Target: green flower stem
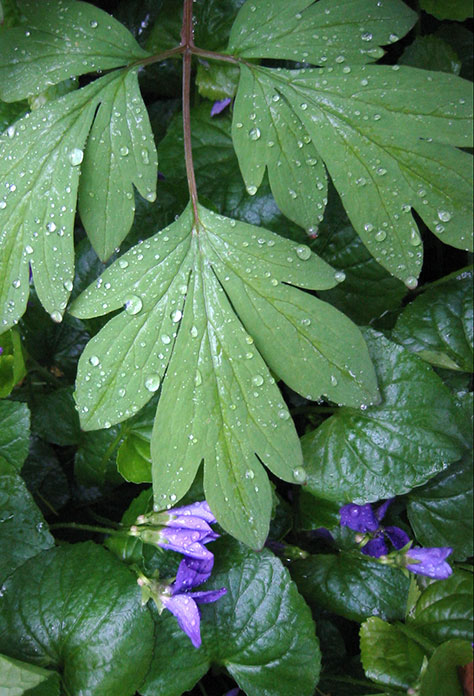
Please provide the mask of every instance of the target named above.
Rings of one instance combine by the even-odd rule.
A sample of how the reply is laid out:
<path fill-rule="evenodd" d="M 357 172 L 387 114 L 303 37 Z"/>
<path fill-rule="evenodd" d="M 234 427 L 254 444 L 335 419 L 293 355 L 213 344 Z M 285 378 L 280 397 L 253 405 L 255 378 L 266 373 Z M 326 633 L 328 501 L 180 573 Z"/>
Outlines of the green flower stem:
<path fill-rule="evenodd" d="M 129 532 L 128 528 L 123 530 L 119 530 L 110 528 L 78 523 L 56 523 L 51 525 L 50 526 L 50 530 L 59 529 L 72 529 L 95 532 L 103 534 L 114 535 L 128 536 Z"/>

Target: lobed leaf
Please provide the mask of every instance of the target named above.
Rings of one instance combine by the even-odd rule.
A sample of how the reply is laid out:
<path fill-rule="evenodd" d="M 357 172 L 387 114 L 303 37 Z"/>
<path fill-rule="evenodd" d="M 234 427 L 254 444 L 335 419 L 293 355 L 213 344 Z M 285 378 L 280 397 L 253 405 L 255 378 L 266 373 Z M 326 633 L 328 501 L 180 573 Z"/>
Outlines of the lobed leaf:
<path fill-rule="evenodd" d="M 74 0 L 42 0 L 41 4 L 34 0 L 19 0 L 18 5 L 26 20 L 26 25 L 11 28 L 3 32 L 0 53 L 0 98 L 9 103 L 42 92 L 48 87 L 68 78 L 99 70 L 106 70 L 128 64 L 147 57 L 149 53 L 141 48 L 127 29 L 110 15 L 102 10 L 88 3 Z"/>
<path fill-rule="evenodd" d="M 123 96 L 122 83 L 127 82 L 127 105 L 143 114 L 143 104 L 137 104 L 136 75 L 131 73 L 113 72 L 83 88 L 54 101 L 20 119 L 0 137 L 0 176 L 5 180 L 6 192 L 0 202 L 0 285 L 1 329 L 5 330 L 16 323 L 25 310 L 29 290 L 28 275 L 30 265 L 39 299 L 54 321 L 60 322 L 73 285 L 74 270 L 73 229 L 76 200 L 81 164 L 86 153 L 85 171 L 80 190 L 89 192 L 85 182 L 91 175 L 91 161 L 99 169 L 104 162 L 105 153 L 93 142 L 85 142 L 99 103 L 99 114 L 116 92 Z M 150 138 L 148 142 L 138 141 L 136 132 L 131 144 L 130 161 L 134 160 L 135 168 L 128 168 L 127 185 L 139 181 L 138 190 L 152 198 L 155 184 L 152 180 L 152 170 L 156 168 L 156 155 L 147 119 L 143 118 L 142 136 Z M 123 217 L 113 235 L 100 243 L 93 232 L 91 240 L 98 245 L 98 253 L 106 253 L 127 234 L 133 216 L 134 204 L 120 188 L 109 191 L 109 200 L 122 211 Z M 95 206 L 82 204 L 89 232 L 97 223 Z M 115 114 L 114 124 L 124 134 L 128 113 Z M 108 229 L 111 212 L 109 207 L 105 219 L 101 217 L 102 224 Z M 118 186 L 114 174 L 108 182 L 109 186 Z M 147 150 L 148 162 L 144 161 L 141 153 Z M 105 189 L 100 187 L 97 194 L 100 203 L 99 192 L 105 196 Z M 123 141 L 117 136 L 114 140 L 114 146 Z M 109 151 L 109 161 L 115 158 L 114 152 Z M 123 142 L 131 143 L 125 136 Z"/>
<path fill-rule="evenodd" d="M 252 546 L 260 546 L 266 537 L 271 510 L 270 487 L 259 459 L 279 477 L 292 482 L 305 480 L 294 426 L 269 369 L 293 388 L 317 398 L 323 393 L 334 399 L 354 404 L 376 398 L 376 383 L 363 341 L 356 327 L 333 308 L 295 287 L 310 289 L 333 287 L 337 281 L 331 268 L 304 247 L 264 230 L 216 215 L 199 206 L 199 224 L 196 228 L 190 206 L 175 223 L 130 250 L 104 272 L 97 282 L 76 299 L 71 310 L 78 317 L 96 316 L 125 307 L 89 342 L 78 364 L 77 401 L 85 429 L 108 427 L 129 417 L 143 406 L 159 388 L 164 379 L 151 441 L 155 503 L 162 508 L 180 499 L 190 487 L 201 461 L 205 460 L 204 485 L 207 499 L 223 527 Z"/>
<path fill-rule="evenodd" d="M 250 193 L 257 191 L 267 166 L 275 199 L 285 214 L 305 228 L 312 227 L 324 211 L 326 178 L 323 161 L 344 204 L 352 224 L 375 259 L 411 288 L 415 287 L 422 261 L 422 243 L 411 210 L 415 210 L 434 233 L 447 243 L 463 249 L 471 249 L 472 240 L 467 233 L 472 215 L 470 155 L 451 146 L 470 146 L 472 110 L 466 81 L 451 75 L 397 66 L 361 66 L 289 71 L 242 65 L 233 118 L 232 136 L 244 180 Z M 285 149 L 292 153 L 290 164 L 282 154 Z M 301 155 L 295 160 L 294 139 Z M 312 209 L 313 220 L 307 216 Z"/>
<path fill-rule="evenodd" d="M 347 407 L 340 409 L 315 430 L 302 438 L 303 454 L 309 473 L 307 490 L 318 497 L 336 501 L 355 502 L 361 504 L 399 495 L 421 485 L 462 456 L 461 436 L 457 422 L 457 407 L 451 395 L 438 376 L 422 361 L 376 332 L 368 331 L 365 335 L 376 370 L 382 398 L 381 403 L 358 411 Z"/>
<path fill-rule="evenodd" d="M 317 4 L 307 0 L 294 0 L 290 4 L 285 0 L 259 0 L 245 3 L 234 22 L 230 36 L 228 51 L 244 58 L 269 58 L 299 61 L 304 60 L 315 65 L 324 66 L 343 63 L 359 64 L 378 60 L 384 53 L 380 46 L 396 42 L 411 29 L 417 18 L 414 12 L 398 0 L 390 0 L 381 4 L 375 0 L 320 0 Z"/>

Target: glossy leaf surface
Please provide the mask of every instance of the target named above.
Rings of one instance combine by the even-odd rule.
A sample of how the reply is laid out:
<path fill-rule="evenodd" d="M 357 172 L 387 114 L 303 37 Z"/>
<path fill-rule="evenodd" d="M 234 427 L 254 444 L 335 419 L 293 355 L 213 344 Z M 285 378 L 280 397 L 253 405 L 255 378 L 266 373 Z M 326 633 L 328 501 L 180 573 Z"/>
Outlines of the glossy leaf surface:
<path fill-rule="evenodd" d="M 0 673 L 1 677 L 0 688 L 0 692 L 1 696 L 59 696 L 59 674 L 0 654 Z"/>
<path fill-rule="evenodd" d="M 30 417 L 30 413 L 27 405 L 19 402 L 6 401 L 0 400 L 0 471 L 4 471 L 8 472 L 13 471 L 19 472 L 24 461 L 28 453 Z"/>

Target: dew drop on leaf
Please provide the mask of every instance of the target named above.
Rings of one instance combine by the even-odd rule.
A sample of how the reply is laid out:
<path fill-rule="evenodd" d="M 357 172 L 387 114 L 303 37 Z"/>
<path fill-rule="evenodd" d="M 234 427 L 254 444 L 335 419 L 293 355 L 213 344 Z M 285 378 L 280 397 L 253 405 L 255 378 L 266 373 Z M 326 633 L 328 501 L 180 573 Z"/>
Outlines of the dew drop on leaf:
<path fill-rule="evenodd" d="M 197 327 L 193 325 L 190 329 L 190 333 L 191 337 L 196 338 L 198 335 L 198 331 Z"/>
<path fill-rule="evenodd" d="M 166 345 L 170 344 L 171 340 L 170 336 L 166 334 L 162 334 L 161 337 L 161 341 Z"/>
<path fill-rule="evenodd" d="M 263 384 L 264 380 L 262 376 L 258 374 L 252 378 L 252 384 L 255 386 L 260 386 Z"/>
<path fill-rule="evenodd" d="M 89 359 L 89 363 L 94 367 L 99 365 L 100 364 L 100 360 L 98 356 L 94 355 L 92 355 Z"/>
<path fill-rule="evenodd" d="M 53 222 L 48 222 L 46 226 L 47 231 L 52 233 L 53 232 L 57 229 L 56 224 Z"/>
<path fill-rule="evenodd" d="M 53 311 L 50 315 L 51 319 L 56 323 L 58 323 L 62 322 L 62 314 L 58 311 Z"/>
<path fill-rule="evenodd" d="M 174 322 L 172 323 L 177 323 L 181 320 L 182 316 L 182 314 L 181 310 L 177 309 L 178 310 L 174 310 L 171 314 L 171 320 Z"/>
<path fill-rule="evenodd" d="M 345 273 L 342 271 L 336 271 L 334 275 L 335 280 L 339 283 L 340 283 L 344 281 L 346 277 Z"/>
<path fill-rule="evenodd" d="M 127 268 L 129 264 L 128 263 L 125 259 L 119 259 L 119 267 L 123 269 Z"/>
<path fill-rule="evenodd" d="M 78 148 L 74 148 L 69 152 L 68 157 L 69 161 L 72 166 L 78 166 L 83 161 L 83 157 L 84 155 L 83 150 L 82 150 Z"/>
<path fill-rule="evenodd" d="M 143 304 L 141 298 L 135 295 L 131 295 L 130 297 L 125 300 L 125 310 L 128 314 L 132 315 L 136 315 L 142 310 Z"/>
<path fill-rule="evenodd" d="M 254 128 L 252 128 L 249 132 L 249 136 L 251 140 L 255 141 L 261 138 L 261 132 L 259 128 L 257 127 Z"/>
<path fill-rule="evenodd" d="M 251 185 L 247 187 L 247 191 L 251 196 L 255 195 L 257 191 L 257 187 L 252 185 Z"/>
<path fill-rule="evenodd" d="M 156 392 L 158 389 L 160 385 L 161 380 L 159 375 L 157 373 L 149 375 L 145 381 L 145 388 L 150 392 Z"/>
<path fill-rule="evenodd" d="M 302 260 L 308 260 L 311 256 L 311 250 L 308 246 L 302 245 L 295 247 L 295 251 L 297 256 Z"/>
<path fill-rule="evenodd" d="M 387 236 L 386 232 L 383 230 L 378 230 L 375 235 L 375 237 L 376 241 L 380 242 L 385 240 Z"/>
<path fill-rule="evenodd" d="M 406 287 L 411 290 L 415 289 L 417 287 L 418 283 L 417 279 L 413 276 L 410 276 L 406 278 L 405 283 Z"/>
<path fill-rule="evenodd" d="M 443 222 L 448 222 L 451 220 L 451 216 L 452 217 L 450 212 L 443 210 L 438 210 L 438 218 Z"/>
<path fill-rule="evenodd" d="M 302 483 L 306 481 L 307 477 L 307 473 L 305 469 L 302 467 L 296 467 L 293 471 L 293 477 L 298 483 Z"/>

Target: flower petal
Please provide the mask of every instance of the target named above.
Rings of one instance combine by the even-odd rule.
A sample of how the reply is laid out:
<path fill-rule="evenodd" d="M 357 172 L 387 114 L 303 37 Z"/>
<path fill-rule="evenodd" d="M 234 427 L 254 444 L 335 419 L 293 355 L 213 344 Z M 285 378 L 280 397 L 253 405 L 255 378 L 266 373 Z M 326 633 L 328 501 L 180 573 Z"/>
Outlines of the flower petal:
<path fill-rule="evenodd" d="M 427 576 L 436 579 L 445 579 L 453 573 L 451 566 L 445 560 L 452 552 L 452 548 L 446 547 L 438 548 L 411 548 L 406 553 L 406 558 L 408 562 L 406 566 L 408 570 L 414 573 Z M 414 561 L 413 565 L 410 561 Z"/>
<path fill-rule="evenodd" d="M 179 594 L 169 597 L 163 595 L 162 600 L 165 607 L 177 618 L 178 624 L 183 631 L 188 635 L 194 647 L 198 648 L 201 644 L 200 625 L 200 617 L 197 605 L 190 595 L 186 594 Z"/>
<path fill-rule="evenodd" d="M 190 505 L 174 508 L 168 511 L 170 515 L 182 516 L 183 515 L 189 515 L 199 517 L 211 524 L 212 523 L 216 522 L 216 519 L 211 511 L 207 501 L 204 500 L 190 504 Z"/>
<path fill-rule="evenodd" d="M 386 513 L 388 508 L 394 499 L 395 498 L 390 498 L 380 505 L 375 511 L 375 515 L 376 519 L 380 522 L 384 517 Z"/>
<path fill-rule="evenodd" d="M 166 527 L 177 528 L 181 528 L 203 532 L 205 534 L 213 533 L 212 529 L 207 521 L 198 516 L 192 515 L 176 515 L 174 513 L 166 523 Z"/>
<path fill-rule="evenodd" d="M 394 547 L 394 548 L 398 550 L 402 548 L 408 544 L 410 540 L 407 534 L 401 529 L 395 526 L 388 526 L 384 528 L 384 532 Z"/>
<path fill-rule="evenodd" d="M 206 581 L 210 576 L 214 562 L 214 558 L 212 557 L 209 559 L 202 559 L 184 558 L 180 563 L 175 581 L 172 587 L 172 595 L 180 593 L 186 590 L 199 585 Z"/>
<path fill-rule="evenodd" d="M 371 540 L 365 545 L 361 549 L 362 553 L 372 557 L 377 558 L 388 553 L 388 547 L 382 535 L 378 535 L 378 536 Z"/>
<path fill-rule="evenodd" d="M 231 100 L 230 98 L 225 98 L 225 99 L 217 101 L 215 101 L 211 109 L 210 115 L 212 117 L 220 113 L 230 104 Z"/>
<path fill-rule="evenodd" d="M 360 506 L 352 503 L 349 503 L 340 508 L 341 526 L 348 526 L 350 529 L 364 533 L 377 531 L 379 527 L 379 523 L 374 513 L 370 504 Z"/>
<path fill-rule="evenodd" d="M 199 604 L 215 602 L 227 592 L 227 588 L 222 588 L 218 590 L 198 591 L 186 593 L 191 597 Z"/>
<path fill-rule="evenodd" d="M 202 541 L 207 535 L 198 531 L 184 529 L 170 528 L 167 527 L 161 530 L 161 540 L 159 545 L 163 548 L 173 550 L 183 554 L 191 558 L 207 560 L 213 558 L 213 554 L 203 545 Z"/>

